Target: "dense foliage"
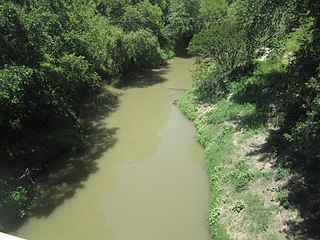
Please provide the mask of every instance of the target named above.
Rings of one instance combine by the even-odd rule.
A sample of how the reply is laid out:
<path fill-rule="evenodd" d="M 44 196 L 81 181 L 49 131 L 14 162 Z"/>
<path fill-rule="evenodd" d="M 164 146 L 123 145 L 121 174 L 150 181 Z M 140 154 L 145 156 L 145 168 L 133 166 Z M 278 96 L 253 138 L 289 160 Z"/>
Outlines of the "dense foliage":
<path fill-rule="evenodd" d="M 188 48 L 189 52 L 198 56 L 199 66 L 195 74 L 194 91 L 198 102 L 218 105 L 218 111 L 220 103 L 226 101 L 232 106 L 241 105 L 244 109 L 247 104 L 254 106 L 254 112 L 243 118 L 238 112 L 233 120 L 238 122 L 245 129 L 269 128 L 269 144 L 277 157 L 277 164 L 291 172 L 293 176 L 285 187 L 286 194 L 281 197 L 286 206 L 293 205 L 299 210 L 305 221 L 302 223 L 290 226 L 295 234 L 303 234 L 301 238 L 316 237 L 320 232 L 314 228 L 319 224 L 319 189 L 320 183 L 319 176 L 319 164 L 320 152 L 318 147 L 320 143 L 320 130 L 319 126 L 320 114 L 320 19 L 320 2 L 305 0 L 284 1 L 262 0 L 234 0 L 230 1 L 214 1 L 219 8 L 215 8 L 216 18 L 207 18 L 200 32 L 193 37 Z"/>
<path fill-rule="evenodd" d="M 16 201 L 17 211 L 25 206 L 25 199 L 29 193 L 23 185 L 31 182 L 20 178 L 24 170 L 28 169 L 30 176 L 34 177 L 33 168 L 41 169 L 43 164 L 58 154 L 68 150 L 81 143 L 82 133 L 78 118 L 81 101 L 88 90 L 96 88 L 103 78 L 141 69 L 154 67 L 162 64 L 178 50 L 177 46 L 186 45 L 193 35 L 199 28 L 200 20 L 199 15 L 200 1 L 150 0 L 50 0 L 5 0 L 0 3 L 0 123 L 1 138 L 0 161 L 4 173 L 8 167 L 18 170 L 13 177 L 2 174 L 3 184 L 2 199 L 12 199 L 0 202 L 0 210 Z M 0 230 L 7 228 L 7 222 L 0 216 Z M 9 183 L 9 177 L 17 180 Z M 10 198 L 17 192 L 19 197 Z"/>
<path fill-rule="evenodd" d="M 270 62 L 275 61 L 280 65 L 284 66 L 282 72 L 283 76 L 277 83 L 270 81 L 264 85 L 274 94 L 274 104 L 279 112 L 285 114 L 283 125 L 284 125 L 287 139 L 296 143 L 308 159 L 313 158 L 318 158 L 320 153 L 317 149 L 319 130 L 318 126 L 319 114 L 318 102 L 319 96 L 319 76 L 320 60 L 319 55 L 320 51 L 319 14 L 320 4 L 316 2 L 300 0 L 286 2 L 258 0 L 260 1 L 239 0 L 226 2 L 221 9 L 219 19 L 209 20 L 200 33 L 194 36 L 188 48 L 190 52 L 199 56 L 202 63 L 196 75 L 195 90 L 202 101 L 214 101 L 232 92 L 232 87 L 235 83 L 239 84 L 248 82 L 247 79 L 255 76 L 255 69 L 260 69 L 260 62 L 266 60 Z M 287 40 L 292 38 L 292 32 L 302 31 L 300 38 L 296 39 L 295 48 L 289 49 L 286 44 Z M 224 6 L 228 8 L 226 15 Z"/>
<path fill-rule="evenodd" d="M 200 65 L 195 75 L 194 91 L 199 101 L 213 103 L 228 96 L 234 100 L 255 104 L 258 115 L 250 124 L 256 124 L 266 120 L 265 124 L 277 125 L 283 138 L 278 145 L 290 146 L 304 166 L 315 169 L 319 168 L 320 118 L 320 7 L 319 1 L 305 0 L 279 1 L 271 0 L 87 0 L 3 0 L 0 4 L 0 77 L 0 163 L 7 164 L 19 169 L 31 169 L 35 166 L 40 168 L 44 162 L 55 156 L 55 152 L 61 152 L 70 149 L 81 140 L 81 129 L 78 118 L 82 98 L 87 91 L 98 86 L 102 78 L 140 69 L 161 65 L 176 52 L 183 51 L 187 46 L 190 53 L 198 56 Z M 3 174 L 0 182 L 2 187 L 0 209 L 4 209 L 8 206 L 14 206 L 12 211 L 24 217 L 28 192 L 21 181 L 7 180 L 11 178 Z M 5 222 L 0 221 L 0 230 L 8 227 Z M 12 179 L 19 179 L 20 170 Z"/>
<path fill-rule="evenodd" d="M 175 44 L 184 43 L 188 41 L 199 26 L 199 1 L 138 1 L 124 0 L 112 1 L 106 0 L 86 1 L 78 0 L 62 1 L 58 0 L 52 1 L 43 0 L 39 1 L 27 0 L 29 1 L 3 1 L 0 6 L 0 48 L 1 53 L 0 66 L 0 107 L 1 111 L 0 124 L 0 130 L 6 137 L 0 139 L 2 146 L 2 154 L 9 156 L 15 155 L 10 148 L 11 143 L 7 138 L 13 138 L 23 133 L 29 133 L 36 130 L 52 128 L 52 122 L 62 118 L 73 119 L 71 124 L 75 124 L 81 97 L 88 88 L 96 87 L 102 76 L 114 75 L 139 68 L 148 68 L 161 64 L 173 54 Z"/>

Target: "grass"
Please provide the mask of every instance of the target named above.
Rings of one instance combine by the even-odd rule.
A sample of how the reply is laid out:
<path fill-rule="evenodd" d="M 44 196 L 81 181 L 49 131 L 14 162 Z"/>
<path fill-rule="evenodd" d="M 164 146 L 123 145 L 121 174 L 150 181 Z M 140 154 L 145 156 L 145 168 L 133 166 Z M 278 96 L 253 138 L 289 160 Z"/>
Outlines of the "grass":
<path fill-rule="evenodd" d="M 184 96 L 179 102 L 179 106 L 182 111 L 187 118 L 193 121 L 194 120 L 196 119 L 197 115 L 196 109 L 197 109 L 199 103 L 196 99 L 192 92 L 187 92 Z"/>
<path fill-rule="evenodd" d="M 273 51 L 266 61 L 256 61 L 252 73 L 230 84 L 229 89 L 230 95 L 211 104 L 198 102 L 196 94 L 203 95 L 210 94 L 212 89 L 207 92 L 190 92 L 180 101 L 179 105 L 183 113 L 195 123 L 198 133 L 198 139 L 204 148 L 206 156 L 205 160 L 210 181 L 211 193 L 211 199 L 208 216 L 208 226 L 213 239 L 266 239 L 270 240 L 298 238 L 305 239 L 319 235 L 319 187 L 318 167 L 307 171 L 303 170 L 300 157 L 292 150 L 283 137 L 285 115 L 283 103 L 280 98 L 287 90 L 288 75 L 286 75 L 288 64 L 296 58 L 295 54 L 300 48 L 302 39 L 311 39 L 310 20 L 306 22 L 289 34 L 281 52 Z"/>
<path fill-rule="evenodd" d="M 258 236 L 260 234 L 264 232 L 267 232 L 269 228 L 269 224 L 272 213 L 272 210 L 264 205 L 264 201 L 257 195 L 253 195 L 252 193 L 248 193 L 244 198 L 244 202 L 247 207 L 245 213 L 244 220 L 250 223 L 248 229 L 250 233 L 250 235 L 254 236 Z"/>
<path fill-rule="evenodd" d="M 204 148 L 206 165 L 210 181 L 211 195 L 211 201 L 209 206 L 208 221 L 209 230 L 213 239 L 285 239 L 284 233 L 280 233 L 283 227 L 284 218 L 291 216 L 288 209 L 288 193 L 285 188 L 280 190 L 279 184 L 289 177 L 289 172 L 283 167 L 274 168 L 268 163 L 278 155 L 274 148 L 262 149 L 268 135 L 268 126 L 277 124 L 280 119 L 272 115 L 269 103 L 269 96 L 273 94 L 265 90 L 273 84 L 277 84 L 277 78 L 282 75 L 280 67 L 275 64 L 262 63 L 255 74 L 245 81 L 242 85 L 237 83 L 232 86 L 233 96 L 228 99 L 223 99 L 213 105 L 201 105 L 191 91 L 179 102 L 179 107 L 188 118 L 195 122 L 198 133 L 198 140 Z M 265 75 L 268 75 L 269 79 L 265 81 Z"/>

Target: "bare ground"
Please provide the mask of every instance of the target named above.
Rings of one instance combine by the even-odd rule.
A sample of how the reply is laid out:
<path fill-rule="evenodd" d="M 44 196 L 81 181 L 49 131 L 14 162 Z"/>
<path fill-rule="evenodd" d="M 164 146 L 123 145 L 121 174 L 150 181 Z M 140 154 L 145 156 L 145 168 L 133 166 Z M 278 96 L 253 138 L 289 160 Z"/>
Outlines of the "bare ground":
<path fill-rule="evenodd" d="M 274 178 L 276 171 L 275 167 L 276 159 L 269 152 L 267 140 L 267 135 L 263 133 L 256 133 L 249 137 L 244 139 L 242 130 L 234 132 L 232 141 L 234 148 L 230 163 L 223 167 L 227 171 L 235 167 L 238 159 L 245 157 L 249 170 L 260 177 L 256 177 L 251 181 L 247 190 L 243 192 L 235 192 L 231 185 L 226 185 L 221 195 L 222 200 L 220 206 L 220 222 L 226 229 L 229 235 L 236 239 L 266 239 L 271 236 L 275 239 L 292 239 L 285 233 L 289 230 L 286 223 L 289 219 L 295 221 L 299 221 L 298 211 L 291 209 L 283 209 L 277 200 L 277 193 L 283 186 L 287 184 L 287 180 L 277 181 Z M 247 195 L 258 196 L 263 205 L 256 209 L 256 211 L 262 211 L 266 210 L 268 215 L 267 217 L 268 227 L 262 232 L 251 230 L 255 228 L 255 219 L 246 216 L 246 209 L 238 213 L 232 210 L 236 199 L 244 199 Z"/>

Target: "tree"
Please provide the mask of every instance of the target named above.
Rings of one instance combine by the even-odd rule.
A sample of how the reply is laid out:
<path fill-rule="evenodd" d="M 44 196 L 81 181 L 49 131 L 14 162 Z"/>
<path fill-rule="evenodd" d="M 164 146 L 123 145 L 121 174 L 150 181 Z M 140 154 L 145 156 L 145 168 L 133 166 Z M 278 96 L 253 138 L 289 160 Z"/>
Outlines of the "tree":
<path fill-rule="evenodd" d="M 210 101 L 214 101 L 222 97 L 227 94 L 230 83 L 234 81 L 234 73 L 240 69 L 250 65 L 252 60 L 248 50 L 247 44 L 245 40 L 245 31 L 239 27 L 234 18 L 226 17 L 214 21 L 193 37 L 188 48 L 189 53 L 193 54 L 199 57 L 199 61 L 205 63 L 200 65 L 196 74 L 195 75 L 195 90 L 201 100 Z"/>
<path fill-rule="evenodd" d="M 25 13 L 24 9 L 9 2 L 0 5 L 0 56 L 1 54 L 0 63 L 0 67 L 2 67 L 6 64 L 11 64 L 31 66 L 37 65 L 42 59 L 43 53 L 41 48 L 45 46 L 44 42 L 45 38 L 44 33 L 41 28 L 42 26 L 37 21 L 38 14 L 33 20 L 29 14 Z"/>
<path fill-rule="evenodd" d="M 164 33 L 166 37 L 176 44 L 176 49 L 184 50 L 187 46 L 193 35 L 198 32 L 201 26 L 200 10 L 201 6 L 200 4 L 200 0 L 184 0 L 180 1 L 176 0 L 171 0 L 167 20 L 168 23 L 164 29 Z"/>
<path fill-rule="evenodd" d="M 212 63 L 217 64 L 220 69 L 224 72 L 230 72 L 241 66 L 246 65 L 250 60 L 250 55 L 248 54 L 247 47 L 245 40 L 245 34 L 243 30 L 239 27 L 235 19 L 231 18 L 223 18 L 213 22 L 205 29 L 204 29 L 198 34 L 194 36 L 189 45 L 188 50 L 190 53 L 199 56 L 203 59 L 210 59 Z"/>
<path fill-rule="evenodd" d="M 149 1 L 143 1 L 134 5 L 130 5 L 126 8 L 124 13 L 121 19 L 120 25 L 126 32 L 137 31 L 141 29 L 147 30 L 148 29 L 156 35 L 156 36 L 161 37 L 161 29 L 164 24 L 162 18 L 162 13 L 161 8 L 156 5 L 152 5 Z"/>
<path fill-rule="evenodd" d="M 200 9 L 202 21 L 204 21 L 204 24 L 209 23 L 213 21 L 223 17 L 227 15 L 228 11 L 228 7 L 226 1 L 224 0 L 202 0 L 201 3 L 201 7 Z"/>

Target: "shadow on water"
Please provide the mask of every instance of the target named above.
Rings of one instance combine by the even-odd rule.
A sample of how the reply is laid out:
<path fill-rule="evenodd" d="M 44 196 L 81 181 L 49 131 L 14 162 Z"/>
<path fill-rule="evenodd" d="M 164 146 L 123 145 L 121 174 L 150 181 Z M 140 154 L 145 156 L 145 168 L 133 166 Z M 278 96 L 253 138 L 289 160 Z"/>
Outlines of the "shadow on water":
<path fill-rule="evenodd" d="M 35 218 L 47 217 L 58 207 L 62 205 L 67 200 L 73 197 L 78 189 L 84 188 L 84 183 L 90 176 L 98 171 L 98 160 L 106 151 L 114 146 L 117 141 L 116 135 L 118 128 L 108 128 L 108 121 L 104 119 L 117 109 L 120 104 L 119 99 L 120 93 L 116 94 L 103 88 L 101 88 L 87 93 L 84 97 L 77 114 L 78 120 L 82 128 L 81 132 L 82 138 L 81 143 L 76 147 L 69 151 L 52 158 L 32 173 L 32 181 L 35 183 L 31 185 L 32 199 L 33 203 L 27 215 Z M 167 80 L 164 76 L 168 69 L 165 65 L 160 68 L 153 70 L 145 70 L 129 74 L 124 76 L 114 84 L 116 88 L 120 89 L 133 88 L 141 88 L 161 83 Z M 4 227 L 8 233 L 20 228 L 26 221 L 28 217 L 20 218 L 9 214 L 8 220 Z M 74 141 L 71 139 L 65 139 L 65 142 Z M 30 186 L 30 181 L 26 180 Z M 47 147 L 51 149 L 52 145 Z"/>
<path fill-rule="evenodd" d="M 83 148 L 73 153 L 66 154 L 66 155 L 54 160 L 49 163 L 36 181 L 36 187 L 35 191 L 36 205 L 31 210 L 30 216 L 38 217 L 49 216 L 55 208 L 61 205 L 66 200 L 74 196 L 76 189 L 83 188 L 83 184 L 91 174 L 95 173 L 98 169 L 96 160 L 100 158 L 105 151 L 114 146 L 117 140 L 114 136 L 117 130 L 116 128 L 109 129 L 102 123 L 87 128 L 86 139 L 83 144 Z"/>
<path fill-rule="evenodd" d="M 146 69 L 140 70 L 123 75 L 118 78 L 113 84 L 114 87 L 119 89 L 136 88 L 142 88 L 162 83 L 168 80 L 167 79 L 166 77 L 165 77 L 169 70 L 169 64 L 170 63 L 166 62 L 165 63 L 153 69 Z M 189 59 L 194 58 L 186 53 L 180 53 L 177 57 L 184 59 Z"/>
<path fill-rule="evenodd" d="M 59 206 L 75 195 L 76 190 L 84 187 L 84 182 L 88 179 L 90 175 L 98 171 L 98 165 L 97 161 L 102 155 L 106 151 L 114 146 L 117 140 L 116 136 L 117 128 L 108 128 L 107 121 L 103 121 L 109 114 L 116 110 L 119 103 L 117 96 L 104 90 L 99 90 L 86 97 L 79 110 L 79 116 L 80 122 L 83 127 L 82 134 L 82 140 L 80 146 L 56 158 L 51 160 L 43 166 L 41 173 L 34 177 L 34 185 L 33 196 L 35 204 L 32 206 L 28 215 L 31 217 L 47 217 Z M 16 223 L 11 229 L 17 229 L 23 222 Z"/>
<path fill-rule="evenodd" d="M 136 88 L 142 88 L 146 87 L 151 86 L 165 82 L 168 80 L 164 77 L 166 73 L 167 73 L 169 69 L 167 65 L 163 66 L 160 67 L 162 68 L 151 70 L 146 70 L 134 72 L 121 76 L 113 85 L 114 87 L 119 89 Z"/>
<path fill-rule="evenodd" d="M 183 52 L 181 53 L 176 54 L 176 58 L 177 57 L 184 59 L 190 59 L 195 57 L 191 55 L 186 52 Z"/>

